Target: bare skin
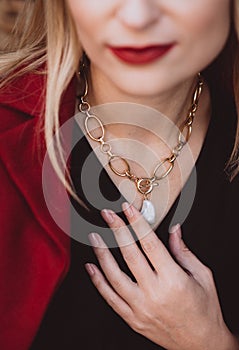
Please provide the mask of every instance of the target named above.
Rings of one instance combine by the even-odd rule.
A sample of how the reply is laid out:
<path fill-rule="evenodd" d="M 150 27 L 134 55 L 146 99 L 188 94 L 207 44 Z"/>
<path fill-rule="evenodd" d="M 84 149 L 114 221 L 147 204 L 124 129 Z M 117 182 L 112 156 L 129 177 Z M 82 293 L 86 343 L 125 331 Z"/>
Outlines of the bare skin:
<path fill-rule="evenodd" d="M 102 211 L 102 216 L 113 231 L 123 256 L 137 283 L 135 283 L 122 271 L 99 235 L 93 233 L 89 237 L 94 250 L 104 274 L 93 264 L 87 264 L 86 268 L 95 286 L 106 301 L 129 325 L 132 329 L 169 350 L 239 350 L 239 340 L 231 334 L 224 322 L 212 274 L 209 268 L 202 264 L 184 244 L 180 226 L 175 227 L 169 238 L 169 244 L 171 252 L 176 258 L 177 264 L 172 258 L 165 247 L 142 217 L 136 208 L 140 209 L 143 197 L 134 190 L 128 190 L 127 182 L 113 174 L 109 167 L 105 167 L 110 177 L 128 201 L 134 205 L 125 204 L 124 211 L 137 236 L 144 251 L 154 267 L 153 271 L 133 240 L 126 226 L 115 213 L 106 210 Z M 116 140 L 114 144 L 114 152 L 127 155 L 127 143 L 120 143 L 120 139 L 128 139 L 141 142 L 144 146 L 148 145 L 158 156 L 159 161 L 168 151 L 168 147 L 158 137 L 136 125 L 117 124 L 117 116 L 106 117 L 107 127 L 107 135 L 109 140 Z M 210 94 L 206 84 L 201 99 L 201 103 L 193 127 L 193 132 L 189 144 L 193 157 L 193 162 L 188 168 L 188 176 L 200 153 L 210 121 Z M 163 197 L 160 189 L 156 189 L 151 199 L 156 208 L 157 215 L 156 226 L 160 223 L 172 205 L 188 177 L 180 178 L 180 166 L 176 165 L 168 180 L 170 191 L 169 198 Z M 152 165 L 152 159 L 147 159 L 146 153 L 140 153 L 141 164 L 134 162 L 130 163 L 133 172 L 137 174 L 146 172 Z M 184 115 L 179 112 L 182 107 L 179 100 L 171 110 L 171 119 L 175 115 Z M 178 162 L 188 163 L 187 153 L 180 155 Z M 159 192 L 163 203 L 168 199 L 167 207 L 162 211 L 160 205 Z M 100 160 L 104 163 L 104 159 L 93 143 L 91 144 Z M 185 95 L 185 100 L 190 101 L 190 91 Z M 179 125 L 182 120 L 179 118 L 172 121 Z"/>
<path fill-rule="evenodd" d="M 105 127 L 106 132 L 105 136 L 112 146 L 113 153 L 123 156 L 128 159 L 132 173 L 142 177 L 150 177 L 155 166 L 166 157 L 169 156 L 173 146 L 177 144 L 177 129 L 170 131 L 170 124 L 166 124 L 165 130 L 162 132 L 162 127 L 161 118 L 157 116 L 151 119 L 146 110 L 146 118 L 139 121 L 137 117 L 137 108 L 132 118 L 132 113 L 125 113 L 126 124 L 123 119 L 119 124 L 122 117 L 120 104 L 116 109 L 117 113 L 103 113 L 100 117 Z M 211 117 L 210 94 L 205 82 L 198 110 L 195 117 L 192 134 L 188 144 L 177 159 L 173 170 L 168 177 L 161 181 L 159 186 L 155 188 L 150 196 L 150 199 L 154 205 L 156 210 L 156 218 L 155 227 L 159 225 L 173 204 L 186 182 L 197 160 L 203 145 L 205 137 Z M 90 144 L 99 159 L 104 166 L 109 176 L 126 200 L 140 210 L 142 203 L 143 197 L 136 189 L 134 183 L 118 176 L 114 174 L 107 164 L 107 158 L 101 151 L 97 142 L 92 141 L 88 138 Z M 197 79 L 194 78 L 190 85 L 185 91 L 184 86 L 180 91 L 184 90 L 183 98 L 175 98 L 173 103 L 167 103 L 164 110 L 170 115 L 162 118 L 171 120 L 178 127 L 185 120 Z M 99 101 L 91 89 L 88 99 L 92 104 Z M 84 131 L 84 127 L 83 118 L 79 118 L 82 130 Z M 116 167 L 121 165 L 120 162 L 116 163 Z M 151 101 L 150 107 L 155 107 Z M 165 133 L 164 138 L 160 137 Z M 103 100 L 105 104 L 108 100 Z"/>
<path fill-rule="evenodd" d="M 182 239 L 180 226 L 174 227 L 169 239 L 170 248 L 178 263 L 173 260 L 168 251 L 135 208 L 124 203 L 123 208 L 128 220 L 137 236 L 143 249 L 155 269 L 151 269 L 147 261 L 136 244 L 126 226 L 118 216 L 111 211 L 102 210 L 102 215 L 114 233 L 122 254 L 137 283 L 134 282 L 126 275 L 121 270 L 99 235 L 91 234 L 90 239 L 99 262 L 104 272 L 105 277 L 94 264 L 87 264 L 86 268 L 95 286 L 108 303 L 129 325 L 132 329 L 169 350 L 239 350 L 238 340 L 230 333 L 223 319 L 211 271 L 197 259 L 185 245 Z"/>
<path fill-rule="evenodd" d="M 75 23 L 79 42 L 91 62 L 89 75 L 91 79 L 88 101 L 93 105 L 115 102 L 135 103 L 150 107 L 164 114 L 177 125 L 184 116 L 191 89 L 197 73 L 203 70 L 216 58 L 223 48 L 227 40 L 230 28 L 230 0 L 200 0 L 175 2 L 174 0 L 101 0 L 67 0 L 72 17 Z M 153 271 L 131 238 L 125 224 L 113 213 L 102 212 L 103 216 L 116 236 L 123 256 L 138 283 L 133 283 L 120 269 L 107 248 L 97 235 L 91 235 L 91 241 L 105 277 L 95 265 L 87 264 L 87 269 L 95 286 L 113 309 L 136 331 L 169 350 L 238 350 L 239 346 L 236 339 L 229 331 L 223 320 L 212 275 L 210 271 L 186 248 L 181 238 L 181 232 L 178 227 L 169 237 L 170 248 L 177 261 L 173 260 L 167 250 L 136 209 L 132 205 L 133 216 L 125 210 L 126 215 L 155 270 Z M 127 155 L 129 146 L 120 144 L 120 139 L 125 138 L 150 147 L 156 156 L 148 157 L 145 152 L 140 153 L 140 164 L 132 160 L 132 170 L 139 174 L 148 174 L 154 167 L 155 162 L 168 152 L 168 148 L 152 134 L 138 128 L 137 122 L 129 127 L 125 124 L 115 125 L 121 119 L 107 118 L 102 120 L 104 124 L 109 123 L 107 134 L 110 140 L 115 139 L 114 152 Z M 174 43 L 173 49 L 161 59 L 142 66 L 121 62 L 108 47 L 123 47 L 138 48 Z M 189 143 L 194 162 L 187 170 L 188 175 L 198 157 L 204 141 L 210 118 L 210 98 L 209 93 L 206 88 Z M 167 179 L 170 191 L 162 214 L 158 199 L 160 188 L 153 191 L 152 200 L 156 207 L 158 224 L 171 206 L 180 191 L 187 176 L 181 182 L 178 164 Z M 106 168 L 112 179 L 128 201 L 139 208 L 142 199 L 134 190 L 130 189 Z M 187 163 L 188 157 L 181 154 L 180 159 L 184 167 Z M 91 143 L 99 159 L 105 164 L 94 144 Z M 152 126 L 158 135 L 158 125 L 157 121 Z M 191 273 L 186 273 L 185 268 Z"/>

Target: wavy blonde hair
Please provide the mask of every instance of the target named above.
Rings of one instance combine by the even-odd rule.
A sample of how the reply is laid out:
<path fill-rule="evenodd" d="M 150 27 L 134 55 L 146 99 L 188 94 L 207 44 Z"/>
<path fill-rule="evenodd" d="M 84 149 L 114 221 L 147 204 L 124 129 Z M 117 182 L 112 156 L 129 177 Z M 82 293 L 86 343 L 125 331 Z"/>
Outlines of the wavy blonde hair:
<path fill-rule="evenodd" d="M 44 125 L 46 145 L 50 144 L 53 136 L 59 128 L 59 111 L 61 98 L 68 85 L 77 72 L 82 52 L 77 36 L 74 24 L 65 0 L 26 0 L 24 9 L 14 30 L 14 37 L 12 42 L 6 47 L 5 52 L 0 55 L 0 88 L 6 86 L 10 81 L 28 72 L 39 72 L 39 68 L 46 64 L 46 96 L 44 110 Z M 232 11 L 234 19 L 228 44 L 225 48 L 221 60 L 220 64 L 224 66 L 222 70 L 229 70 L 229 74 L 226 75 L 227 85 L 232 87 L 236 104 L 238 119 L 237 133 L 233 151 L 227 165 L 227 169 L 230 169 L 230 177 L 232 180 L 239 171 L 239 159 L 238 155 L 239 145 L 239 0 L 233 0 L 233 9 Z M 75 197 L 73 190 L 69 181 L 65 181 L 65 176 L 62 172 L 62 168 L 59 163 L 59 157 L 54 150 L 49 155 L 53 165 L 58 174 L 71 194 Z M 219 69 L 222 69 L 216 65 L 207 78 L 212 81 L 218 78 Z M 63 154 L 60 137 L 58 135 L 57 140 L 57 149 L 60 155 L 60 159 L 64 162 Z"/>
<path fill-rule="evenodd" d="M 54 168 L 67 189 L 76 200 L 84 204 L 75 194 L 67 168 L 59 133 L 55 132 L 60 128 L 59 116 L 59 112 L 62 95 L 72 79 L 78 71 L 80 57 L 82 56 L 82 51 L 76 33 L 75 27 L 68 10 L 65 0 L 52 0 L 48 1 L 42 0 L 26 0 L 23 10 L 13 30 L 13 37 L 12 41 L 8 43 L 0 57 L 0 89 L 3 88 L 14 79 L 27 73 L 32 72 L 36 74 L 42 74 L 46 77 L 45 96 L 45 104 L 42 108 L 42 113 L 44 117 L 42 121 L 42 126 L 44 130 L 46 144 L 49 149 L 48 153 Z M 56 142 L 56 148 L 48 147 L 52 143 L 53 137 Z M 62 169 L 66 169 L 65 174 Z"/>

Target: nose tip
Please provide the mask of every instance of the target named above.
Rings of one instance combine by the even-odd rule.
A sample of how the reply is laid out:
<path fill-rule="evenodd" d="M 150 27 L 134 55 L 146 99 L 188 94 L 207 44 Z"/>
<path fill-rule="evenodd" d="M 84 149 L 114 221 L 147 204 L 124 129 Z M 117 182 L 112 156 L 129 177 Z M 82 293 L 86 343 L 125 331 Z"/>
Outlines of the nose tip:
<path fill-rule="evenodd" d="M 129 27 L 139 29 L 148 27 L 155 23 L 159 19 L 160 13 L 159 7 L 156 4 L 154 0 L 125 0 L 122 4 L 118 10 L 118 19 L 125 25 Z"/>

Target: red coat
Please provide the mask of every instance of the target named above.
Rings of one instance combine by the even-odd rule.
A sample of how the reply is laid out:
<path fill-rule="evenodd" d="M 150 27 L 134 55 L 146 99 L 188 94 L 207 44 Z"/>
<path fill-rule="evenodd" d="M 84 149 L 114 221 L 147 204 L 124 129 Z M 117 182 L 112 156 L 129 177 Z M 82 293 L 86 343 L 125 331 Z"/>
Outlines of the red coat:
<path fill-rule="evenodd" d="M 37 149 L 36 134 L 37 124 L 40 118 L 43 99 L 42 93 L 44 85 L 44 79 L 42 75 L 33 75 L 29 74 L 10 85 L 5 91 L 0 93 L 0 210 L 0 349 L 7 350 L 24 350 L 28 349 L 36 333 L 53 294 L 64 278 L 69 268 L 70 256 L 70 239 L 55 223 L 49 213 L 43 197 L 41 172 L 42 168 L 42 162 L 39 158 L 39 153 Z M 71 83 L 63 99 L 61 110 L 61 117 L 63 121 L 74 114 L 75 98 L 75 84 Z"/>

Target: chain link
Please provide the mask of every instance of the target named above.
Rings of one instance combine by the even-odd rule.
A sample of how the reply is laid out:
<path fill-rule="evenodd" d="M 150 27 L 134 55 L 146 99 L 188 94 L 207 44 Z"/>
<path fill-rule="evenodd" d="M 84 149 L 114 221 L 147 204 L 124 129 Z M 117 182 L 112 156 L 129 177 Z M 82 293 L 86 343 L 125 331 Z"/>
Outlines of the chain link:
<path fill-rule="evenodd" d="M 177 158 L 180 154 L 183 148 L 189 141 L 192 131 L 192 127 L 195 115 L 197 111 L 200 97 L 202 92 L 203 85 L 204 83 L 199 72 L 198 77 L 198 82 L 193 94 L 191 106 L 186 119 L 179 128 L 177 140 L 178 140 L 177 145 L 172 150 L 170 156 L 162 160 L 155 168 L 151 178 L 140 178 L 131 173 L 130 166 L 127 160 L 123 157 L 112 153 L 112 148 L 110 144 L 104 140 L 105 134 L 105 129 L 103 124 L 99 118 L 95 115 L 90 113 L 91 106 L 84 99 L 88 93 L 86 91 L 78 107 L 79 111 L 86 115 L 85 124 L 85 128 L 88 135 L 91 139 L 101 144 L 101 152 L 108 156 L 108 164 L 111 170 L 117 175 L 121 177 L 126 177 L 135 183 L 137 190 L 147 198 L 147 195 L 153 191 L 154 187 L 159 185 L 158 181 L 162 180 L 168 176 L 174 168 L 174 164 Z M 95 137 L 90 130 L 89 123 L 91 119 L 95 120 L 102 133 L 99 137 Z M 113 164 L 113 161 L 118 159 L 125 165 L 125 169 L 122 171 L 118 170 Z M 158 172 L 163 169 L 161 174 Z M 88 92 L 88 84 L 87 87 Z"/>

